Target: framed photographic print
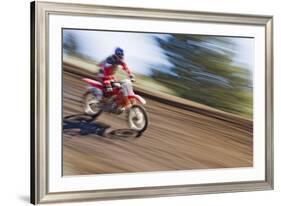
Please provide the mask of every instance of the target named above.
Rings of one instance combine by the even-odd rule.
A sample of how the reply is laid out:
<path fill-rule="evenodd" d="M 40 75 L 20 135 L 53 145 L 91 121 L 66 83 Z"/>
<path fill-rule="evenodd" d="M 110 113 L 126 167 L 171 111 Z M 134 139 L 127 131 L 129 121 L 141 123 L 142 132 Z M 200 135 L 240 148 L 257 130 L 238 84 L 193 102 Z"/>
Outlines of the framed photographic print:
<path fill-rule="evenodd" d="M 31 2 L 31 9 L 31 200 L 33 204 L 52 202 L 132 198 L 262 190 L 273 189 L 273 16 L 266 16 L 132 8 L 45 2 Z"/>

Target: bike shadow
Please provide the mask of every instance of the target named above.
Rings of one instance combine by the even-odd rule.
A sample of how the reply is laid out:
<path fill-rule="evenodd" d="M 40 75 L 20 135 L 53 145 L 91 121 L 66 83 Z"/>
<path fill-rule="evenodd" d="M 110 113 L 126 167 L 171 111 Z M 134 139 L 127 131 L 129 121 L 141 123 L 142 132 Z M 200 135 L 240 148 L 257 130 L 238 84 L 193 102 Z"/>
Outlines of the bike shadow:
<path fill-rule="evenodd" d="M 89 115 L 85 114 L 78 114 L 74 115 L 70 115 L 63 118 L 63 133 L 73 136 L 84 136 L 93 134 L 102 137 L 118 139 L 135 138 L 141 137 L 142 133 L 132 129 L 124 129 L 108 130 L 110 129 L 110 125 L 108 125 L 102 122 L 96 121 L 96 119 Z"/>

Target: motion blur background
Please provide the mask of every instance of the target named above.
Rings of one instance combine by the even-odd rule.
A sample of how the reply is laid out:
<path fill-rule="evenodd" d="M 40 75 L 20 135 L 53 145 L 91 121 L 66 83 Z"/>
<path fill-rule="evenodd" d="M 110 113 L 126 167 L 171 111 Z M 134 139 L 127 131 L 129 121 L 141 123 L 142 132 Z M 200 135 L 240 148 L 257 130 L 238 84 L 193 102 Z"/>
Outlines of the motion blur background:
<path fill-rule="evenodd" d="M 76 65 L 87 67 L 95 73 L 99 69 L 97 65 L 107 57 L 113 53 L 116 47 L 122 47 L 125 51 L 125 60 L 131 69 L 137 76 L 137 86 L 147 90 L 151 90 L 158 93 L 163 93 L 176 96 L 187 99 L 251 119 L 253 110 L 252 104 L 253 94 L 252 78 L 253 74 L 254 44 L 254 38 L 236 37 L 210 36 L 195 35 L 122 32 L 83 30 L 63 29 L 63 44 L 64 62 L 69 62 Z"/>
<path fill-rule="evenodd" d="M 253 167 L 253 137 L 252 104 L 253 93 L 252 80 L 254 45 L 254 39 L 250 38 L 196 35 L 105 31 L 72 29 L 63 29 L 63 122 L 64 126 L 63 135 L 63 175 L 81 175 L 115 173 L 143 172 L 200 169 Z M 103 113 L 98 118 L 84 126 L 83 119 L 79 114 L 83 113 L 82 104 L 86 86 L 82 83 L 81 78 L 88 76 L 95 79 L 100 69 L 99 64 L 112 54 L 117 46 L 125 50 L 125 61 L 136 76 L 135 93 L 141 92 L 147 102 L 145 108 L 149 117 L 149 122 L 147 130 L 141 134 L 141 138 L 134 139 L 135 133 L 127 130 L 126 117 L 122 115 L 116 116 Z M 120 68 L 115 76 L 120 79 L 128 78 Z M 108 128 L 101 134 L 95 132 L 97 125 Z M 176 106 L 180 101 L 185 107 Z M 172 101 L 167 104 L 166 99 Z M 88 128 L 93 128 L 90 132 Z"/>
<path fill-rule="evenodd" d="M 1 120 L 2 130 L 1 154 L 0 159 L 3 165 L 0 178 L 1 182 L 1 205 L 13 205 L 22 206 L 29 205 L 29 152 L 30 151 L 29 142 L 30 135 L 29 128 L 29 115 L 30 93 L 29 78 L 30 72 L 29 51 L 30 47 L 29 34 L 29 1 L 15 0 L 3 1 L 1 4 L 0 20 L 2 28 L 0 35 L 1 49 L 1 60 L 2 70 L 5 70 L 5 75 L 1 75 L 1 93 L 6 98 L 1 100 L 1 112 L 2 116 Z M 222 206 L 253 205 L 257 206 L 272 205 L 279 205 L 281 200 L 280 190 L 281 188 L 281 150 L 281 138 L 275 138 L 275 191 L 249 192 L 220 194 L 171 197 L 105 201 L 78 203 L 65 203 L 59 205 L 68 206 L 126 206 L 161 205 L 166 206 L 171 205 L 184 206 L 188 205 L 209 206 Z M 87 3 L 93 3 L 102 5 L 129 6 L 152 8 L 175 9 L 202 11 L 241 13 L 255 14 L 274 15 L 274 39 L 275 45 L 281 45 L 281 24 L 280 1 L 272 0 L 249 1 L 241 0 L 231 0 L 227 1 L 223 0 L 184 0 L 175 0 L 171 1 L 159 0 L 149 1 L 151 0 L 68 0 L 66 1 L 70 2 Z M 281 69 L 275 69 L 275 105 L 281 105 L 281 81 L 277 81 L 281 74 Z M 275 137 L 281 136 L 281 127 L 276 126 L 281 123 L 281 107 L 275 106 Z M 274 64 L 275 68 L 281 68 L 281 59 L 277 57 L 281 56 L 281 46 L 274 46 L 275 57 Z M 20 125 L 16 122 L 15 115 L 11 115 L 11 110 L 6 108 L 17 108 L 16 113 L 20 120 Z M 10 91 L 16 91 L 17 97 L 20 101 L 7 101 L 15 98 L 15 93 Z M 65 0 L 50 0 L 48 1 L 65 2 Z M 11 78 L 7 77 L 13 77 L 15 81 L 11 83 Z"/>

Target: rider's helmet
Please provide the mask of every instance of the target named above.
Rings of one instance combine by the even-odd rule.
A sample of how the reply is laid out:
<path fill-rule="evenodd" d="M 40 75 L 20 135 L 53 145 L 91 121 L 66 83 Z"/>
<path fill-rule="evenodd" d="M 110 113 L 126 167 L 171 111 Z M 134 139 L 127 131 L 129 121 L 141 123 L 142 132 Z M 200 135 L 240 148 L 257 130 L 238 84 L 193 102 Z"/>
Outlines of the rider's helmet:
<path fill-rule="evenodd" d="M 124 50 L 119 47 L 118 46 L 115 50 L 115 54 L 118 58 L 123 59 L 124 55 Z"/>

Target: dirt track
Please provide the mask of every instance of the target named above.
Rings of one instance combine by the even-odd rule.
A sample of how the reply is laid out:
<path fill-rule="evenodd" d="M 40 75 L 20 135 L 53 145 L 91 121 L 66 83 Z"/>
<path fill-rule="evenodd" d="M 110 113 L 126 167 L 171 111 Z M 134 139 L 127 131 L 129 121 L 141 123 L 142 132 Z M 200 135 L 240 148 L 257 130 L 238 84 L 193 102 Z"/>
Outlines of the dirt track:
<path fill-rule="evenodd" d="M 253 148 L 251 124 L 244 127 L 235 123 L 228 122 L 209 116 L 171 106 L 146 98 L 147 102 L 146 109 L 148 113 L 150 122 L 147 131 L 139 138 L 132 136 L 121 137 L 118 132 L 118 129 L 126 129 L 125 117 L 107 114 L 103 114 L 95 121 L 87 124 L 82 127 L 85 128 L 94 124 L 102 127 L 109 126 L 104 135 L 91 134 L 81 135 L 78 128 L 69 129 L 64 131 L 63 138 L 63 175 L 76 175 L 110 173 L 180 170 L 214 168 L 247 167 L 252 166 L 252 158 Z M 72 73 L 64 72 L 63 116 L 75 115 L 81 121 L 79 114 L 83 113 L 81 104 L 82 96 L 85 91 L 85 85 L 80 79 L 81 77 Z"/>

